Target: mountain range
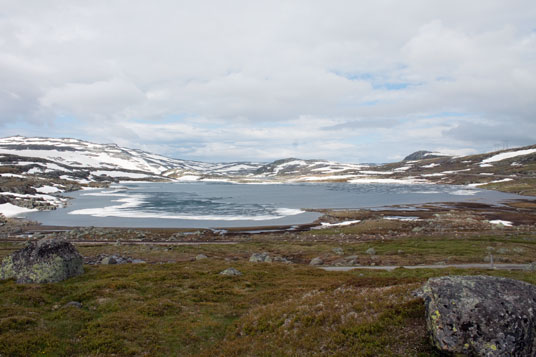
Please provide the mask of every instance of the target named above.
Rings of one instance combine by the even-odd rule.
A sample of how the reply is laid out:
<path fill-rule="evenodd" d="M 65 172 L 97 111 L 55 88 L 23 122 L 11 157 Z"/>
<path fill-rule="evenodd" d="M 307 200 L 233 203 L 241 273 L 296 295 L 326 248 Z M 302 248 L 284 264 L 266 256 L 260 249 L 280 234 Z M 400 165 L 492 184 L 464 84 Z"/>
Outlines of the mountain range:
<path fill-rule="evenodd" d="M 536 194 L 536 145 L 481 154 L 459 157 L 428 151 L 419 151 L 409 155 L 401 162 L 377 165 L 340 163 L 331 161 L 288 158 L 268 163 L 240 162 L 212 163 L 175 159 L 135 149 L 131 149 L 112 144 L 99 144 L 71 138 L 50 138 L 14 136 L 0 139 L 0 206 L 7 204 L 28 208 L 51 209 L 63 203 L 60 193 L 88 186 L 103 186 L 120 181 L 214 181 L 240 183 L 346 182 L 355 183 L 432 183 L 469 185 L 527 194 Z"/>

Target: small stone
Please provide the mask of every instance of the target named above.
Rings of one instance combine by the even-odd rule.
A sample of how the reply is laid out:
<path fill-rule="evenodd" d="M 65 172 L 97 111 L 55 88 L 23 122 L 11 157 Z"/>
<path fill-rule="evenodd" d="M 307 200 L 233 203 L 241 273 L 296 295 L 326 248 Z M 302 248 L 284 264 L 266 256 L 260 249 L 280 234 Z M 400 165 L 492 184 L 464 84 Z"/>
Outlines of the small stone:
<path fill-rule="evenodd" d="M 287 264 L 291 264 L 293 262 L 287 259 L 288 258 L 282 257 L 277 256 L 273 258 L 274 263 L 275 262 L 279 262 Z"/>
<path fill-rule="evenodd" d="M 104 257 L 101 261 L 100 263 L 103 265 L 110 265 L 117 264 L 117 260 L 113 257 Z"/>
<path fill-rule="evenodd" d="M 354 265 L 358 264 L 358 256 L 356 255 L 351 255 L 353 256 L 348 256 L 345 258 L 347 265 Z"/>
<path fill-rule="evenodd" d="M 142 264 L 147 263 L 143 260 L 139 259 L 132 259 L 131 263 L 134 264 Z"/>
<path fill-rule="evenodd" d="M 376 254 L 376 250 L 372 247 L 368 249 L 367 248 L 366 253 L 370 255 L 374 255 Z"/>
<path fill-rule="evenodd" d="M 322 265 L 324 263 L 323 259 L 320 258 L 320 257 L 316 257 L 314 258 L 310 261 L 309 265 L 315 266 Z"/>
<path fill-rule="evenodd" d="M 332 251 L 336 254 L 339 255 L 343 255 L 344 253 L 344 252 L 343 248 L 339 247 L 336 247 L 335 249 L 334 247 Z"/>
<path fill-rule="evenodd" d="M 219 273 L 220 275 L 229 276 L 241 276 L 242 274 L 241 272 L 236 269 L 231 267 L 224 270 Z"/>
<path fill-rule="evenodd" d="M 202 254 L 198 254 L 195 258 L 196 261 L 203 260 L 209 258 L 206 255 Z"/>

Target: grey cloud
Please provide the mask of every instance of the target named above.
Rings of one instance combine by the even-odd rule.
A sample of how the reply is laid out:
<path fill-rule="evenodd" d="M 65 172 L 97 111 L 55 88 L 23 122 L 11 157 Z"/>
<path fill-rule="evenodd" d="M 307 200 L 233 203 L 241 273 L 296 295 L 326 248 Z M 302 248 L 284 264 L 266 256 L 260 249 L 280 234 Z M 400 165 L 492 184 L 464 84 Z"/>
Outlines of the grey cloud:
<path fill-rule="evenodd" d="M 0 18 L 0 125 L 9 126 L 13 121 L 45 124 L 65 115 L 77 118 L 80 127 L 91 126 L 114 127 L 113 134 L 94 131 L 92 140 L 111 139 L 135 146 L 151 145 L 161 151 L 163 146 L 144 138 L 133 120 L 156 121 L 152 131 L 156 134 L 160 120 L 183 114 L 206 121 L 189 126 L 194 139 L 187 140 L 178 127 L 161 140 L 173 142 L 171 133 L 199 158 L 220 155 L 220 150 L 234 156 L 246 151 L 262 156 L 262 150 L 253 147 L 264 129 L 281 128 L 270 133 L 281 137 L 262 144 L 275 146 L 302 141 L 300 137 L 309 127 L 305 118 L 326 118 L 325 124 L 317 122 L 313 125 L 314 140 L 360 143 L 359 128 L 375 132 L 377 147 L 364 146 L 371 156 L 389 156 L 397 142 L 428 140 L 424 129 L 400 138 L 400 121 L 445 112 L 471 113 L 487 123 L 489 136 L 501 134 L 495 127 L 519 126 L 519 134 L 502 133 L 516 143 L 536 141 L 530 130 L 536 109 L 536 34 L 533 29 L 536 7 L 532 0 L 497 0 L 430 2 L 425 0 L 360 2 L 352 1 L 282 1 L 254 2 L 253 1 L 160 1 L 156 4 L 139 1 L 1 1 Z M 468 142 L 462 129 L 444 127 L 430 144 L 447 147 L 457 140 Z M 289 146 L 291 156 L 321 154 L 313 145 Z M 243 130 L 242 146 L 235 150 L 227 144 L 233 130 Z M 366 75 L 395 83 L 407 83 L 408 87 L 394 90 L 368 79 Z M 324 157 L 338 159 L 334 144 Z M 366 152 L 345 157 L 354 161 L 367 156 Z M 59 133 L 50 125 L 44 134 L 53 136 Z M 361 74 L 361 79 L 351 78 L 351 74 Z M 176 153 L 183 154 L 179 143 Z M 288 153 L 272 151 L 271 155 Z M 289 125 L 291 134 L 284 134 Z"/>
<path fill-rule="evenodd" d="M 364 129 L 385 128 L 389 128 L 394 126 L 398 124 L 398 120 L 390 118 L 370 118 L 372 119 L 354 120 L 349 120 L 342 123 L 322 128 L 325 130 L 332 131 L 336 130 L 353 129 Z"/>

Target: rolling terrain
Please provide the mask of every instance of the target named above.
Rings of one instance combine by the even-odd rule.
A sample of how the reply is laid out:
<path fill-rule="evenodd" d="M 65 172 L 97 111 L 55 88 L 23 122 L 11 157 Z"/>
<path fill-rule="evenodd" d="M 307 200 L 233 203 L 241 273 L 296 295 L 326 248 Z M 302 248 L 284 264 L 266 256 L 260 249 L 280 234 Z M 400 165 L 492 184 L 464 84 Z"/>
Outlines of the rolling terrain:
<path fill-rule="evenodd" d="M 527 195 L 536 195 L 536 145 L 462 157 L 456 157 L 425 151 L 413 153 L 400 162 L 377 165 L 341 163 L 323 160 L 308 160 L 289 158 L 267 163 L 237 162 L 221 163 L 211 163 L 174 159 L 134 149 L 125 148 L 114 144 L 98 144 L 70 138 L 48 138 L 15 136 L 0 139 L 0 211 L 7 215 L 14 215 L 28 209 L 53 209 L 67 202 L 60 193 L 90 187 L 102 187 L 118 181 L 214 181 L 240 183 L 346 182 L 351 183 L 433 183 L 467 185 Z"/>

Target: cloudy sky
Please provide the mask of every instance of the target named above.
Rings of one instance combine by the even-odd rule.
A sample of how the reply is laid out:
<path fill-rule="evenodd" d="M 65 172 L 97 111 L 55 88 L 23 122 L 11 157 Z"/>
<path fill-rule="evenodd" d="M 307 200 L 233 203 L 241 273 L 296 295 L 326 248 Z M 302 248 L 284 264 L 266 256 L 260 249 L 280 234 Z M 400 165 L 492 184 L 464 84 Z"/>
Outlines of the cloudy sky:
<path fill-rule="evenodd" d="M 206 161 L 256 160 L 266 161 L 288 157 L 319 158 L 350 162 L 385 162 L 398 160 L 415 150 L 424 149 L 465 154 L 536 143 L 536 2 L 532 0 L 490 0 L 258 1 L 132 1 L 86 1 L 0 0 L 0 135 L 72 137 L 103 143 L 113 142 L 174 157 Z"/>

